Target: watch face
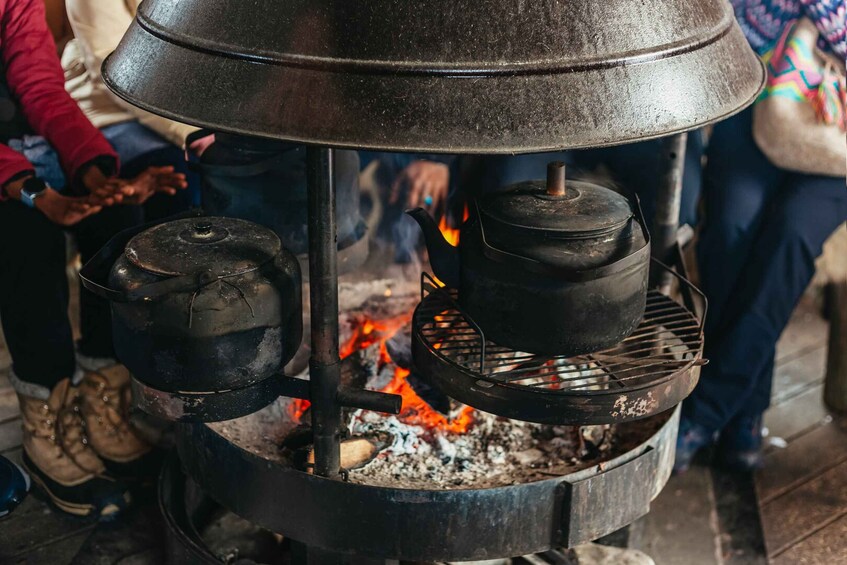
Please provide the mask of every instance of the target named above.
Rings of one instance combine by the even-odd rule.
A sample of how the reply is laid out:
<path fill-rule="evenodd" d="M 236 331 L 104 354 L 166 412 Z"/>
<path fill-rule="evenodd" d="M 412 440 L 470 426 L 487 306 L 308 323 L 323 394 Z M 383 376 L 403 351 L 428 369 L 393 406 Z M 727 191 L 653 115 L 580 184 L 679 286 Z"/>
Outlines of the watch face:
<path fill-rule="evenodd" d="M 39 196 L 46 190 L 47 186 L 42 180 L 35 177 L 25 180 L 23 186 L 21 193 L 21 202 L 30 207 L 35 207 L 35 199 Z"/>
<path fill-rule="evenodd" d="M 47 187 L 46 183 L 42 180 L 35 177 L 31 177 L 24 182 L 22 190 L 22 193 L 26 193 L 29 197 L 33 197 L 45 190 Z"/>

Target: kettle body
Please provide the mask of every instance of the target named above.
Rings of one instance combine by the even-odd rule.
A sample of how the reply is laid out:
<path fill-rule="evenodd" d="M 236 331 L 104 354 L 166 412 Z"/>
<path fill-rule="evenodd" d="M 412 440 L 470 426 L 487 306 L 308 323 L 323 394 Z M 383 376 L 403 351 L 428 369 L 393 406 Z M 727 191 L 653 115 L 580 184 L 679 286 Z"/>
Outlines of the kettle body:
<path fill-rule="evenodd" d="M 302 337 L 302 307 L 300 266 L 294 255 L 282 247 L 278 237 L 270 230 L 246 221 L 229 218 L 201 217 L 162 223 L 134 236 L 115 259 L 108 276 L 109 297 L 112 301 L 112 323 L 116 354 L 138 380 L 158 390 L 176 392 L 219 392 L 248 386 L 279 373 L 296 352 Z"/>

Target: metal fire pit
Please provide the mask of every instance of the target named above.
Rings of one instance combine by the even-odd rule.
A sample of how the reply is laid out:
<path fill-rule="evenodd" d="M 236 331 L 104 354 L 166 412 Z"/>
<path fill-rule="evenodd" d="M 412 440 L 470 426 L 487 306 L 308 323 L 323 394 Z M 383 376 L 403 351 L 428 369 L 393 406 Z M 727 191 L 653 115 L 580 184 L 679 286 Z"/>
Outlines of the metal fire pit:
<path fill-rule="evenodd" d="M 425 273 L 422 278 L 422 299 L 413 316 L 412 346 L 417 374 L 429 380 L 450 397 L 481 410 L 509 418 L 546 424 L 589 425 L 618 423 L 646 417 L 672 408 L 690 394 L 697 382 L 702 363 L 703 321 L 694 312 L 694 295 L 705 301 L 699 290 L 682 276 L 664 267 L 681 282 L 681 293 L 688 307 L 655 290 L 649 291 L 643 321 L 632 334 L 614 347 L 575 357 L 538 355 L 516 351 L 487 340 L 483 332 L 458 303 L 456 291 L 442 286 Z"/>
<path fill-rule="evenodd" d="M 233 443 L 204 424 L 183 425 L 178 430 L 177 445 L 184 468 L 200 487 L 221 505 L 253 523 L 312 547 L 343 554 L 414 561 L 451 561 L 476 560 L 523 555 L 590 541 L 623 527 L 648 512 L 650 503 L 664 486 L 672 470 L 679 412 L 670 410 L 649 420 L 655 423 L 655 433 L 645 432 L 644 442 L 631 451 L 590 468 L 544 480 L 495 488 L 432 490 L 377 487 L 323 478 L 264 458 Z M 650 425 L 642 422 L 627 425 Z"/>
<path fill-rule="evenodd" d="M 228 513 L 216 503 L 182 472 L 178 458 L 174 455 L 166 460 L 159 477 L 158 488 L 158 504 L 165 523 L 165 534 L 166 562 L 175 565 L 214 565 L 239 559 L 238 563 L 245 565 L 255 563 L 283 563 L 283 551 L 279 543 L 270 532 L 262 531 L 257 527 L 251 527 L 249 532 L 245 532 L 243 525 L 238 532 L 227 531 L 223 539 L 216 537 L 217 548 L 210 547 L 207 542 L 209 529 L 214 527 L 215 522 Z"/>

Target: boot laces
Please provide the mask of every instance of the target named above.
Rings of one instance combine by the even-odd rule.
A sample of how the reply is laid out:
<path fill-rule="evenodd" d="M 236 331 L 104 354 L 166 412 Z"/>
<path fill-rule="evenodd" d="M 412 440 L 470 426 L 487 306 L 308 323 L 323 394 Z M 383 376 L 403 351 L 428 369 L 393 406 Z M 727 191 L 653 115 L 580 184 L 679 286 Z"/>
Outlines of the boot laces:
<path fill-rule="evenodd" d="M 130 419 L 131 390 L 129 382 L 116 386 L 111 386 L 107 378 L 98 373 L 92 371 L 89 375 L 89 386 L 93 386 L 95 402 L 87 402 L 87 406 L 98 423 L 106 428 L 109 434 L 119 436 L 136 435 L 129 423 Z"/>
<path fill-rule="evenodd" d="M 48 440 L 56 447 L 56 458 L 66 457 L 78 468 L 88 473 L 99 474 L 99 470 L 90 468 L 79 461 L 79 456 L 92 449 L 87 436 L 85 422 L 81 414 L 79 393 L 71 387 L 68 387 L 59 410 L 54 412 L 47 403 L 42 405 L 42 415 L 41 424 L 29 433 L 36 437 Z"/>

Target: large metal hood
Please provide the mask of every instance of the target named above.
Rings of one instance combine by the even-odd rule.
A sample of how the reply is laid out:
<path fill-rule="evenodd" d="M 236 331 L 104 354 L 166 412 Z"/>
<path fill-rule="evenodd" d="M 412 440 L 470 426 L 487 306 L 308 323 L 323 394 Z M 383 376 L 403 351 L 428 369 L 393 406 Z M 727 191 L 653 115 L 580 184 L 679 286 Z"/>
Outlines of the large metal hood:
<path fill-rule="evenodd" d="M 727 117 L 755 100 L 765 78 L 764 68 L 746 42 L 725 0 L 145 0 L 123 41 L 103 66 L 107 85 L 132 104 L 173 119 L 218 130 L 333 146 L 433 152 L 512 153 L 607 145 L 662 136 L 695 128 Z"/>

